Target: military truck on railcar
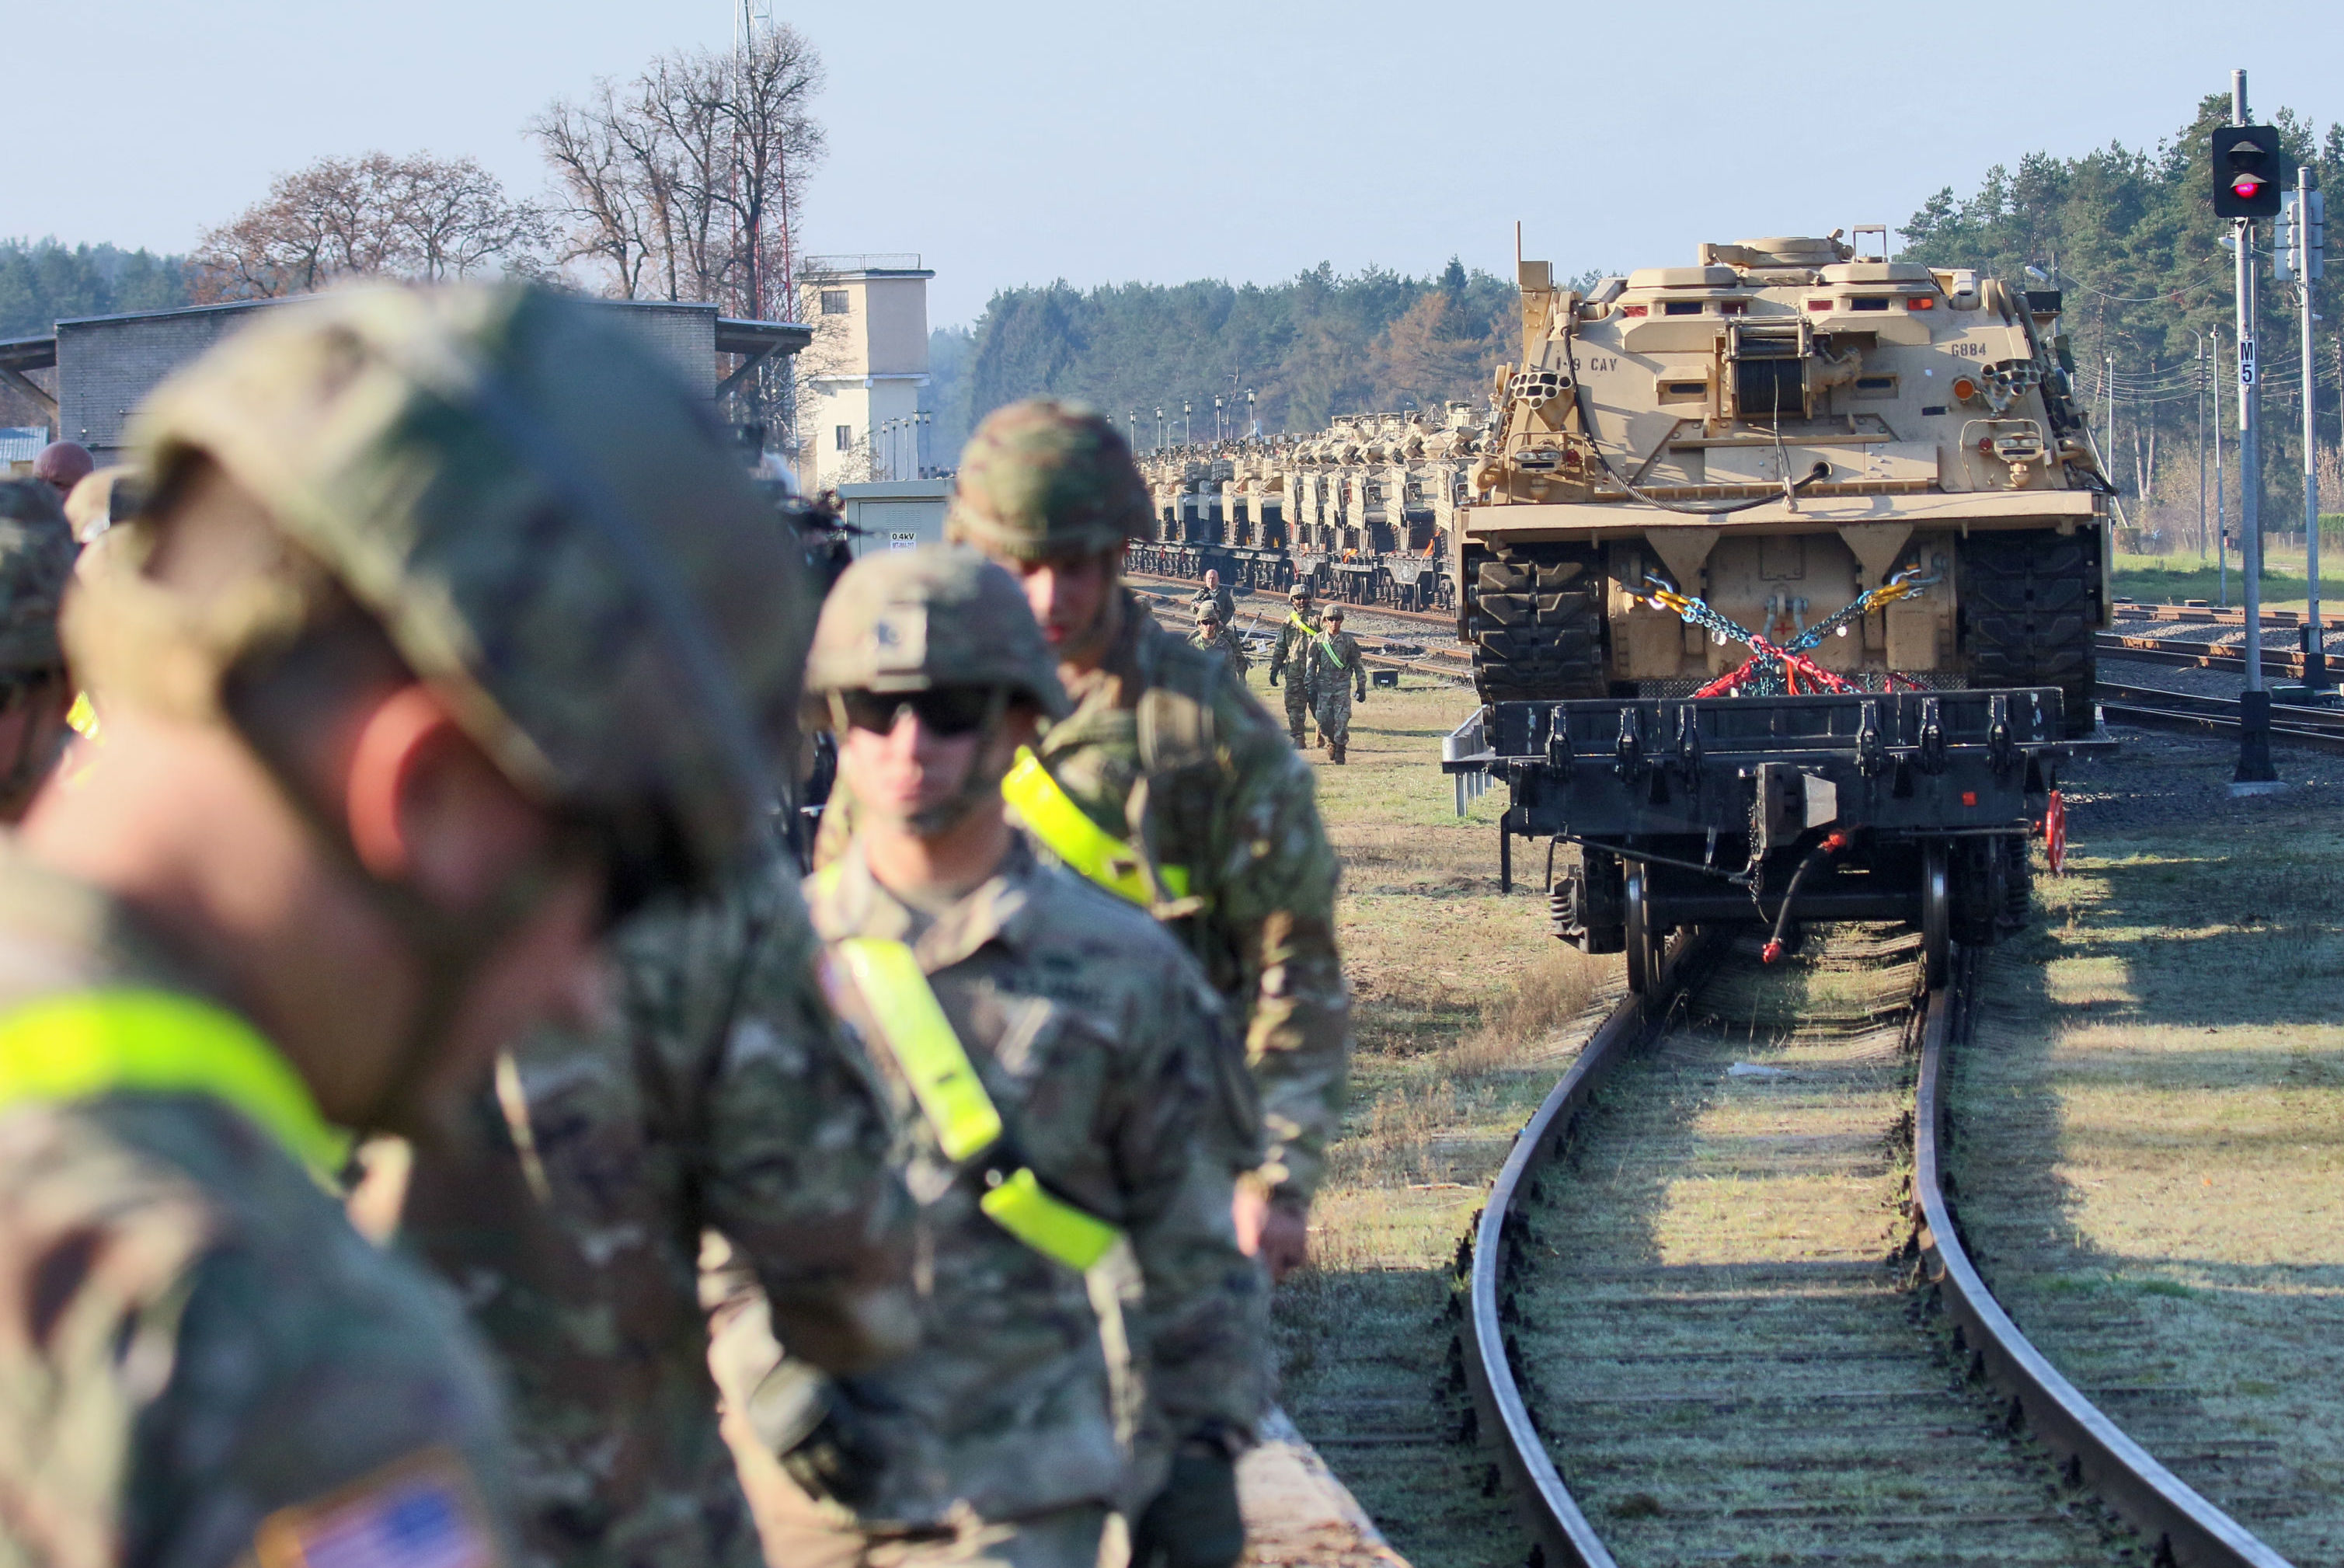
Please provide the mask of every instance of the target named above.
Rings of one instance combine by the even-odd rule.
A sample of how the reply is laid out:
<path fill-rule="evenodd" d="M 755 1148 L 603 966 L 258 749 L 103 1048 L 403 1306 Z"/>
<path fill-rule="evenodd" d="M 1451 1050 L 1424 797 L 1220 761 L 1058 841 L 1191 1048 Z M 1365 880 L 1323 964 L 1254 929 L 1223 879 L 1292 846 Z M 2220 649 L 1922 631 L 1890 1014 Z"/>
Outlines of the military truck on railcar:
<path fill-rule="evenodd" d="M 2030 835 L 2062 852 L 2057 766 L 2095 732 L 2093 635 L 2107 620 L 2111 485 L 2074 398 L 2056 292 L 2022 290 L 1973 271 L 1890 261 L 1879 228 L 1872 257 L 1834 235 L 1702 245 L 1694 266 L 1641 269 L 1581 293 L 1556 287 L 1546 262 L 1521 265 L 1522 359 L 1495 372 L 1499 427 L 1476 463 L 1451 531 L 1458 620 L 1486 706 L 1444 743 L 1444 768 L 1510 785 L 1500 837 L 1545 837 L 1555 858 L 1550 893 L 1555 934 L 1591 952 L 1625 952 L 1636 990 L 1656 984 L 1673 929 L 1753 921 L 1771 927 L 1770 958 L 1810 919 L 1910 919 L 1922 928 L 1933 979 L 1944 976 L 1951 943 L 1986 944 L 2025 916 Z"/>
<path fill-rule="evenodd" d="M 1455 520 L 1459 626 L 1485 699 L 1682 694 L 1740 665 L 1751 650 L 1652 597 L 1656 582 L 1780 645 L 1903 572 L 1929 586 L 1862 615 L 1808 655 L 1824 669 L 1878 688 L 1893 674 L 1927 689 L 2057 685 L 2072 730 L 2089 725 L 2094 632 L 2107 622 L 2109 485 L 2072 391 L 2056 291 L 2024 290 L 1969 270 L 1862 258 L 1834 232 L 1829 238 L 1778 238 L 1700 246 L 1695 266 L 1639 269 L 1581 294 L 1555 286 L 1547 263 L 1521 265 L 1522 359 L 1496 372 L 1501 432 L 1471 474 L 1472 499 Z"/>

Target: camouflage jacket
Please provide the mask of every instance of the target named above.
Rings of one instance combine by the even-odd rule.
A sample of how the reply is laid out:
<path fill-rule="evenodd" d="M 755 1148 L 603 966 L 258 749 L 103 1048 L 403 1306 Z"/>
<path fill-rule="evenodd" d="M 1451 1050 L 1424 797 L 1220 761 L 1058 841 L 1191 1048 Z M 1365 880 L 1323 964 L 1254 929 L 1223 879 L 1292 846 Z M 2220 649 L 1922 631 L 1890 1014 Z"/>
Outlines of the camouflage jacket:
<path fill-rule="evenodd" d="M 506 1441 L 490 1367 L 452 1302 L 420 1270 L 360 1238 L 319 1176 L 247 1114 L 210 1093 L 116 1088 L 78 1099 L 0 1103 L 0 1313 L 13 1328 L 0 1338 L 0 1563 L 9 1568 L 226 1568 L 232 1563 L 292 1564 L 334 1533 L 383 1568 L 420 1568 L 501 1558 L 508 1502 Z M 129 988 L 203 1001 L 204 986 L 112 900 L 0 854 L 0 1018 L 52 997 Z"/>
<path fill-rule="evenodd" d="M 1267 1291 L 1259 1270 L 1238 1251 L 1230 1213 L 1231 1175 L 1197 1138 L 1197 1120 L 1212 1085 L 1218 1006 L 1191 961 L 1140 911 L 1036 858 L 1021 843 L 988 882 L 933 916 L 901 903 L 873 878 L 857 845 L 810 883 L 815 923 L 826 939 L 869 936 L 908 943 L 1005 1123 L 1020 1159 L 1060 1196 L 1127 1232 L 1143 1297 L 1123 1326 L 1154 1411 L 1175 1434 L 1211 1426 L 1248 1433 L 1266 1405 Z M 1015 1239 L 979 1211 L 980 1176 L 945 1161 L 888 1053 L 876 1050 L 908 1128 L 910 1183 L 920 1202 L 923 1345 L 913 1356 L 836 1382 L 873 1463 L 860 1515 L 867 1525 L 933 1525 L 961 1503 L 984 1519 L 1014 1519 L 1077 1503 L 1125 1502 L 1126 1475 L 1100 1325 L 1086 1278 Z M 851 990 L 840 1011 L 869 1028 Z"/>
<path fill-rule="evenodd" d="M 1201 586 L 1192 593 L 1189 602 L 1192 608 L 1207 603 L 1213 604 L 1218 612 L 1224 628 L 1233 628 L 1235 624 L 1235 601 L 1232 590 L 1225 585 L 1216 591 L 1209 591 Z"/>
<path fill-rule="evenodd" d="M 1307 679 L 1309 664 L 1309 644 L 1318 632 L 1313 615 L 1299 615 L 1300 620 L 1308 624 L 1308 629 L 1296 623 L 1298 612 L 1289 609 L 1287 617 L 1282 621 L 1268 666 L 1273 674 L 1285 673 L 1291 679 Z"/>
<path fill-rule="evenodd" d="M 419 1151 L 402 1236 L 451 1278 L 509 1370 L 514 1391 L 522 1543 L 541 1563 L 701 1568 L 756 1563 L 759 1552 L 729 1453 L 719 1436 L 697 1279 L 705 1231 L 720 1233 L 744 1267 L 727 1283 L 737 1300 L 762 1286 L 777 1331 L 798 1352 L 825 1368 L 856 1368 L 910 1346 L 917 1331 L 909 1289 L 910 1205 L 891 1164 L 894 1132 L 882 1091 L 857 1048 L 842 1037 L 813 976 L 816 945 L 793 875 L 767 870 L 706 905 L 649 909 L 617 936 L 619 1007 L 607 1027 L 585 1037 L 541 1033 L 500 1065 L 498 1090 L 478 1103 L 469 1147 Z"/>
<path fill-rule="evenodd" d="M 1360 646 L 1356 637 L 1348 632 L 1324 632 L 1311 641 L 1308 650 L 1309 678 L 1324 691 L 1337 691 L 1349 683 L 1363 694 L 1366 683 L 1366 673 Z"/>
<path fill-rule="evenodd" d="M 1339 1129 L 1349 1057 L 1349 999 L 1332 921 L 1339 866 L 1316 806 L 1313 773 L 1228 665 L 1204 657 L 1155 622 L 1126 592 L 1121 629 L 1099 669 L 1067 683 L 1077 711 L 1047 730 L 1036 751 L 1062 788 L 1098 824 L 1123 839 L 1139 838 L 1153 863 L 1187 867 L 1190 895 L 1159 911 L 1195 954 L 1226 1003 L 1257 1085 L 1268 1148 L 1261 1176 L 1280 1202 L 1306 1207 L 1322 1177 L 1327 1146 Z M 1146 700 L 1153 692 L 1169 698 L 1159 709 Z"/>
<path fill-rule="evenodd" d="M 1232 628 L 1224 624 L 1215 635 L 1207 636 L 1200 629 L 1187 639 L 1189 647 L 1218 652 L 1242 678 L 1250 665 L 1243 638 Z"/>

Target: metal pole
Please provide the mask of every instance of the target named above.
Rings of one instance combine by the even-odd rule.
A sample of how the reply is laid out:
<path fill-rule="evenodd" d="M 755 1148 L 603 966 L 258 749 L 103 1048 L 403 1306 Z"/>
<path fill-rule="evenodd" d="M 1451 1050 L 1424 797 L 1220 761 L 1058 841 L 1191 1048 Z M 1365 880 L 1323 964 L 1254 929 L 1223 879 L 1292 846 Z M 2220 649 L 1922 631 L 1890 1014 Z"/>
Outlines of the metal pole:
<path fill-rule="evenodd" d="M 2308 167 L 2299 165 L 2294 229 L 2296 244 L 2296 276 L 2299 298 L 2300 360 L 2302 370 L 2302 471 L 2306 530 L 2308 595 L 2304 683 L 2315 703 L 2326 686 L 2323 632 L 2320 614 L 2319 526 L 2316 462 L 2316 372 L 2312 277 L 2312 196 Z"/>
<path fill-rule="evenodd" d="M 2218 608 L 2228 609 L 2228 518 L 2219 398 L 2218 392 L 2214 400 L 2213 440 L 2214 481 L 2216 515 L 2216 541 L 2219 590 Z M 2210 330 L 2212 371 L 2218 381 L 2219 370 L 2219 329 L 2218 324 Z"/>
<path fill-rule="evenodd" d="M 2234 219 L 2235 254 L 2234 286 L 2238 315 L 2242 544 L 2241 571 L 2246 635 L 2242 646 L 2247 683 L 2240 700 L 2240 750 L 2232 786 L 2233 794 L 2268 794 L 2278 783 L 2268 747 L 2269 696 L 2263 684 L 2261 665 L 2260 579 L 2262 561 L 2259 519 L 2259 430 L 2256 416 L 2259 392 L 2257 368 L 2254 228 L 2251 218 Z M 2246 73 L 2233 71 L 2233 124 L 2247 125 Z"/>
<path fill-rule="evenodd" d="M 2198 535 L 2202 566 L 2207 546 L 2207 464 L 2205 409 L 2206 398 L 2206 344 L 2203 333 L 2197 333 L 2198 342 L 2195 362 L 2197 373 L 2197 402 L 2198 476 Z"/>

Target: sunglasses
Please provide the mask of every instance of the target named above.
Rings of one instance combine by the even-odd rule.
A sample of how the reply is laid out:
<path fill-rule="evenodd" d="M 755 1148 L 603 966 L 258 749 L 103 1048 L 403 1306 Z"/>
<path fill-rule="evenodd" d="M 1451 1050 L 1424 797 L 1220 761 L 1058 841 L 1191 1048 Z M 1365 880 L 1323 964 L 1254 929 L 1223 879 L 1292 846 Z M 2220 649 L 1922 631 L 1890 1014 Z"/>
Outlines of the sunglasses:
<path fill-rule="evenodd" d="M 909 709 L 924 730 L 937 737 L 955 737 L 972 733 L 986 726 L 1000 713 L 1005 699 L 1000 688 L 989 686 L 945 686 L 914 693 L 884 693 L 855 689 L 836 693 L 847 724 L 854 728 L 884 734 L 893 730 L 902 711 Z"/>

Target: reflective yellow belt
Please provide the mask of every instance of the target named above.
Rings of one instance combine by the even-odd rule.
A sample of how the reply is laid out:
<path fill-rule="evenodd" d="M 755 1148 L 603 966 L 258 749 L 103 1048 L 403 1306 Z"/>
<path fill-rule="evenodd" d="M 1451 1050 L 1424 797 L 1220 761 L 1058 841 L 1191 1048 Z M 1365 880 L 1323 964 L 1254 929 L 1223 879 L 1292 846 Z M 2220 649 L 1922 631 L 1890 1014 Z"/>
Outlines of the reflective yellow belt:
<path fill-rule="evenodd" d="M 1069 796 L 1030 748 L 1020 748 L 1015 764 L 1003 780 L 1002 794 L 1030 830 L 1063 863 L 1098 885 L 1146 909 L 1153 904 L 1144 865 L 1131 845 L 1105 830 Z M 1163 891 L 1176 898 L 1187 896 L 1190 880 L 1187 867 L 1167 865 L 1157 867 L 1157 880 Z"/>
<path fill-rule="evenodd" d="M 1338 669 L 1346 668 L 1339 654 L 1329 639 L 1310 626 L 1296 613 L 1289 612 L 1288 622 L 1304 634 L 1306 638 L 1318 643 L 1335 663 Z"/>
<path fill-rule="evenodd" d="M 210 1003 L 167 991 L 123 989 L 64 994 L 39 999 L 0 1017 L 0 1108 L 28 1100 L 81 1100 L 117 1090 L 207 1095 L 229 1104 L 275 1137 L 286 1149 L 323 1179 L 338 1169 L 348 1153 L 349 1138 L 324 1121 L 307 1087 L 278 1051 L 246 1023 Z"/>
<path fill-rule="evenodd" d="M 906 1077 L 945 1157 L 959 1164 L 976 1158 L 1001 1142 L 1005 1125 L 909 946 L 895 941 L 848 937 L 834 945 Z M 988 1189 L 979 1199 L 980 1210 L 1020 1242 L 1080 1272 L 1102 1260 L 1122 1234 L 1117 1228 L 1048 1192 L 1030 1168 L 1001 1163 L 985 1169 Z"/>

